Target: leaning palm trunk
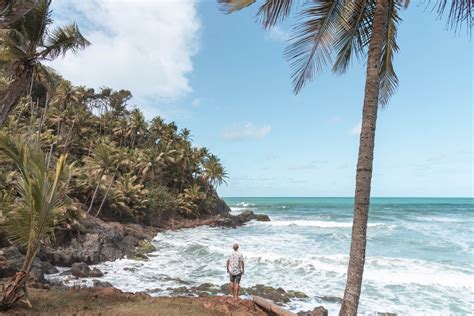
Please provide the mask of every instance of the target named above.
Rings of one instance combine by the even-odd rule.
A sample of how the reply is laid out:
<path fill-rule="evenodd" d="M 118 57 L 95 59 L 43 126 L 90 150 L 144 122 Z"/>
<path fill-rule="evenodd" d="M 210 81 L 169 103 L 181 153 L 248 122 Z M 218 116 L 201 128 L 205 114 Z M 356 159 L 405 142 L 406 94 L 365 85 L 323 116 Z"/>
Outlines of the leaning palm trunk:
<path fill-rule="evenodd" d="M 35 257 L 38 252 L 40 247 L 40 243 L 36 243 L 29 246 L 28 247 L 27 251 L 21 271 L 16 274 L 12 282 L 6 289 L 0 305 L 0 309 L 7 310 L 11 308 L 15 303 L 23 299 L 26 299 L 26 301 L 30 306 L 30 303 L 28 299 L 26 285 L 29 278 L 29 271 Z"/>
<path fill-rule="evenodd" d="M 98 180 L 98 182 L 94 191 L 91 202 L 90 203 L 89 207 L 87 211 L 87 214 L 89 214 L 92 209 L 93 205 L 94 202 L 100 185 L 102 177 L 104 174 L 105 170 L 102 170 L 99 175 Z"/>
<path fill-rule="evenodd" d="M 372 35 L 369 46 L 367 68 L 365 91 L 357 168 L 356 175 L 356 184 L 354 204 L 354 214 L 350 254 L 345 292 L 339 315 L 341 316 L 352 315 L 356 315 L 360 296 L 365 260 L 368 214 L 369 210 L 375 135 L 377 114 L 378 108 L 380 79 L 379 81 L 380 61 L 381 57 L 385 24 L 388 5 L 388 0 L 380 0 L 376 2 L 376 9 L 374 18 Z"/>
<path fill-rule="evenodd" d="M 95 216 L 97 218 L 100 213 L 102 208 L 109 193 L 114 181 L 119 168 L 119 166 L 118 164 L 114 172 L 108 187 L 103 198 L 98 210 Z"/>
<path fill-rule="evenodd" d="M 33 70 L 29 68 L 23 71 L 20 76 L 13 81 L 5 92 L 1 97 L 0 104 L 0 127 L 4 124 L 9 115 L 13 110 L 20 100 L 20 99 L 28 88 L 28 84 L 31 82 Z"/>

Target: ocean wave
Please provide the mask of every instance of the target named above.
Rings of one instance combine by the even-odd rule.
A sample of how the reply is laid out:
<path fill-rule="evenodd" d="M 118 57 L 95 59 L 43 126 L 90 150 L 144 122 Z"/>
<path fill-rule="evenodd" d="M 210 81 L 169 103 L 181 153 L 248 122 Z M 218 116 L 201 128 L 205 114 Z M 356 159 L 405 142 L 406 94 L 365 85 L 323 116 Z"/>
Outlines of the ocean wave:
<path fill-rule="evenodd" d="M 241 203 L 237 203 L 236 206 L 241 207 L 247 207 L 254 206 L 256 205 L 252 203 L 240 202 Z"/>
<path fill-rule="evenodd" d="M 293 226 L 311 227 L 330 228 L 348 228 L 352 227 L 352 222 L 339 222 L 331 221 L 309 220 L 295 220 L 291 221 L 287 221 L 279 221 L 261 222 L 257 222 L 261 225 L 280 226 L 288 227 Z M 382 223 L 369 223 L 367 227 L 390 226 Z"/>

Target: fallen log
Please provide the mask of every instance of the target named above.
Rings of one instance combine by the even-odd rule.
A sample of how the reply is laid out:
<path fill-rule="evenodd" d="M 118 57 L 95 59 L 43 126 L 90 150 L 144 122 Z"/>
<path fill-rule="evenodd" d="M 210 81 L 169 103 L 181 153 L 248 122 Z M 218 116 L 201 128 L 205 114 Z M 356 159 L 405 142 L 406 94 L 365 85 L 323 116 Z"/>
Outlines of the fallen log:
<path fill-rule="evenodd" d="M 286 310 L 268 300 L 258 296 L 253 296 L 253 301 L 261 308 L 269 314 L 271 315 L 280 316 L 295 316 L 298 315 L 294 313 Z"/>

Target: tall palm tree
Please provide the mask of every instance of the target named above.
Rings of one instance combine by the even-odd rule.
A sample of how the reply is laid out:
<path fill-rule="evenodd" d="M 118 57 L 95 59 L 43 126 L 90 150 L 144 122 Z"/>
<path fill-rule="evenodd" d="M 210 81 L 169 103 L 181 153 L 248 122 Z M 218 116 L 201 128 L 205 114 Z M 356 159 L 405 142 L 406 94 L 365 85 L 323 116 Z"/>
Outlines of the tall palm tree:
<path fill-rule="evenodd" d="M 333 73 L 345 73 L 354 54 L 367 60 L 366 77 L 358 160 L 356 174 L 356 185 L 354 203 L 354 214 L 350 254 L 345 292 L 339 315 L 356 315 L 360 296 L 365 259 L 368 213 L 369 209 L 376 123 L 379 105 L 385 106 L 399 83 L 392 64 L 393 55 L 399 50 L 396 42 L 397 26 L 400 21 L 398 13 L 402 5 L 408 6 L 409 0 L 315 0 L 302 4 L 300 15 L 304 21 L 296 26 L 286 54 L 291 63 L 294 92 L 298 93 L 315 74 L 321 72 L 327 64 L 333 64 Z M 435 4 L 435 8 L 440 15 L 449 7 L 448 23 L 456 29 L 462 23 L 466 23 L 469 31 L 472 29 L 472 20 L 474 5 L 472 0 L 452 0 L 451 4 L 446 0 L 430 1 Z M 260 8 L 258 14 L 264 28 L 269 28 L 288 17 L 296 2 L 291 0 L 266 0 Z M 232 13 L 252 4 L 256 0 L 218 0 L 225 13 Z"/>
<path fill-rule="evenodd" d="M 30 11 L 36 4 L 38 0 L 0 0 L 0 28 L 5 28 L 9 27 L 20 19 Z"/>
<path fill-rule="evenodd" d="M 33 80 L 40 77 L 49 78 L 48 70 L 40 63 L 46 60 L 53 60 L 62 55 L 63 56 L 69 51 L 76 53 L 90 44 L 81 34 L 77 25 L 73 24 L 53 29 L 49 28 L 52 23 L 50 7 L 51 0 L 37 0 L 36 5 L 25 15 L 13 24 L 12 28 L 7 30 L 5 36 L 2 35 L 0 57 L 0 66 L 5 69 L 11 82 L 6 91 L 0 92 L 0 125 L 3 124 L 22 96 L 27 93 L 32 84 Z"/>
<path fill-rule="evenodd" d="M 46 157 L 42 151 L 25 143 L 15 141 L 4 134 L 0 134 L 0 154 L 13 162 L 18 172 L 16 186 L 19 197 L 13 204 L 9 205 L 9 212 L 6 224 L 6 228 L 13 242 L 26 247 L 26 254 L 21 270 L 16 276 L 13 283 L 7 287 L 1 302 L 0 307 L 7 309 L 27 295 L 25 286 L 31 265 L 39 250 L 41 243 L 46 242 L 52 235 L 64 202 L 65 183 L 62 179 L 66 166 L 66 155 L 61 155 L 57 161 L 54 173 L 49 170 Z"/>

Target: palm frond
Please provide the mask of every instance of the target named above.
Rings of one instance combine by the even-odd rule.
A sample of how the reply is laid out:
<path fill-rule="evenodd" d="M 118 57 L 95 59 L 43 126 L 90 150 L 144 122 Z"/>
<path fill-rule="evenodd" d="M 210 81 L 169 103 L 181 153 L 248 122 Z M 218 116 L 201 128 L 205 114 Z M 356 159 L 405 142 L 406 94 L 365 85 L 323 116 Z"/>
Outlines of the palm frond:
<path fill-rule="evenodd" d="M 393 60 L 394 54 L 398 52 L 399 48 L 396 42 L 397 30 L 398 25 L 401 20 L 398 14 L 399 9 L 402 7 L 398 0 L 391 0 L 389 5 L 385 24 L 384 43 L 382 48 L 382 52 L 380 64 L 380 72 L 379 101 L 380 105 L 385 106 L 387 105 L 390 98 L 395 92 L 398 86 L 398 79 L 393 66 Z"/>
<path fill-rule="evenodd" d="M 268 28 L 273 27 L 277 23 L 283 21 L 290 14 L 292 5 L 294 0 L 267 0 L 259 9 L 257 16 L 259 17 L 264 28 Z"/>
<path fill-rule="evenodd" d="M 45 49 L 38 54 L 43 58 L 50 59 L 55 59 L 61 55 L 65 55 L 69 50 L 75 54 L 80 50 L 91 44 L 81 33 L 76 23 L 74 23 L 63 27 L 59 27 L 50 32 L 46 37 L 44 45 Z"/>
<path fill-rule="evenodd" d="M 291 60 L 292 76 L 294 91 L 296 94 L 301 90 L 308 80 L 312 80 L 315 73 L 320 73 L 327 64 L 331 62 L 332 58 L 333 45 L 334 39 L 342 26 L 341 15 L 345 0 L 325 0 L 315 2 L 308 8 L 303 11 L 300 17 L 303 21 L 294 28 L 293 34 L 290 40 L 292 42 L 286 50 L 285 53 L 288 59 Z"/>
<path fill-rule="evenodd" d="M 220 10 L 225 13 L 228 14 L 238 11 L 246 7 L 251 5 L 257 1 L 255 0 L 216 0 L 219 4 Z"/>
<path fill-rule="evenodd" d="M 38 0 L 5 0 L 2 9 L 0 13 L 0 28 L 6 28 L 10 27 L 23 17 L 37 4 Z"/>
<path fill-rule="evenodd" d="M 0 134 L 0 153 L 13 161 L 19 172 L 18 178 L 16 179 L 15 188 L 19 197 L 14 204 L 10 205 L 11 210 L 9 213 L 5 226 L 8 234 L 12 241 L 18 244 L 34 248 L 39 246 L 39 242 L 48 240 L 52 234 L 55 226 L 60 218 L 58 213 L 61 209 L 64 203 L 65 182 L 63 176 L 65 172 L 67 156 L 61 155 L 57 161 L 54 173 L 49 172 L 45 154 L 38 148 L 12 138 L 4 134 Z"/>
<path fill-rule="evenodd" d="M 467 27 L 467 31 L 471 34 L 473 26 L 474 17 L 474 2 L 471 0 L 435 0 L 433 7 L 441 18 L 447 11 L 447 26 L 451 29 L 456 31 L 460 29 L 465 25 Z"/>
<path fill-rule="evenodd" d="M 365 55 L 371 35 L 371 30 L 373 17 L 374 1 L 372 0 L 362 0 L 360 1 L 347 1 L 342 12 L 341 22 L 344 26 L 340 28 L 334 41 L 334 48 L 337 53 L 335 62 L 332 68 L 332 72 L 339 74 L 345 73 L 352 59 L 354 52 L 359 58 Z"/>
<path fill-rule="evenodd" d="M 51 14 L 49 7 L 52 0 L 38 0 L 36 5 L 18 22 L 15 28 L 16 29 L 26 36 L 31 44 L 32 48 L 36 45 L 42 45 L 42 39 L 45 33 L 47 26 L 52 23 Z"/>

